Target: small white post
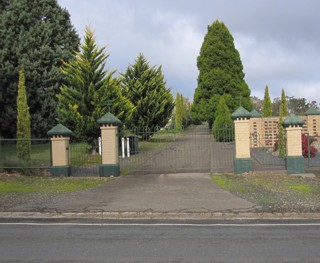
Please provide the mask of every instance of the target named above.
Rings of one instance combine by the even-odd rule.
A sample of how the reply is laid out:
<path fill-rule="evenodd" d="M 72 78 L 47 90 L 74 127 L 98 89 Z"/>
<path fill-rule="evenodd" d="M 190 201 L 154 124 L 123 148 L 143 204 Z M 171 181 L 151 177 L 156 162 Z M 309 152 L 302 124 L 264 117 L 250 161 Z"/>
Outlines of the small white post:
<path fill-rule="evenodd" d="M 127 138 L 127 157 L 130 157 L 130 144 L 129 140 L 131 139 Z"/>
<path fill-rule="evenodd" d="M 98 137 L 98 147 L 99 155 L 103 154 L 102 153 L 102 148 L 101 141 L 101 137 Z"/>
<path fill-rule="evenodd" d="M 125 139 L 123 136 L 121 139 L 122 154 L 122 158 L 125 158 Z"/>

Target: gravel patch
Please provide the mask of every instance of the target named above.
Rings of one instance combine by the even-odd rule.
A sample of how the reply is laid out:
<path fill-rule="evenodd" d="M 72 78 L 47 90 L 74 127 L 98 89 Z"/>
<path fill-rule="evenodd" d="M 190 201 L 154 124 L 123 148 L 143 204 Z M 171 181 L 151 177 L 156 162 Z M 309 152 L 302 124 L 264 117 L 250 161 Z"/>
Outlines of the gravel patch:
<path fill-rule="evenodd" d="M 243 174 L 241 175 L 220 175 L 229 182 L 224 186 L 220 184 L 223 188 L 238 196 L 256 204 L 259 212 L 283 213 L 294 212 L 298 213 L 315 212 L 320 212 L 320 179 L 318 176 L 314 177 L 304 177 L 303 174 L 300 176 L 294 176 L 283 174 L 258 174 Z"/>

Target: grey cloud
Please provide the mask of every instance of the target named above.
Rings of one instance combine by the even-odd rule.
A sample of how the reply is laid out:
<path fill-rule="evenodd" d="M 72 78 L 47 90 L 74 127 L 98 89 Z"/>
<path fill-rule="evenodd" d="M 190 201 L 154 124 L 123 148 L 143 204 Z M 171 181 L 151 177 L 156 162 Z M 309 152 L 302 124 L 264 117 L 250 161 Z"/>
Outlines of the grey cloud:
<path fill-rule="evenodd" d="M 274 97 L 278 96 L 279 91 L 283 87 L 290 96 L 299 94 L 320 101 L 320 96 L 317 91 L 320 83 L 320 49 L 320 17 L 317 12 L 320 8 L 320 1 L 314 0 L 303 1 L 297 0 L 220 0 L 161 0 L 97 0 L 93 1 L 79 0 L 57 0 L 61 5 L 67 7 L 71 15 L 72 21 L 81 36 L 84 28 L 90 22 L 96 34 L 99 45 L 108 45 L 107 51 L 111 53 L 108 64 L 108 68 L 117 68 L 120 72 L 125 70 L 129 63 L 133 63 L 139 52 L 143 52 L 152 64 L 162 65 L 168 85 L 175 92 L 181 92 L 191 98 L 197 84 L 196 80 L 198 73 L 196 61 L 203 39 L 207 31 L 207 26 L 217 19 L 224 22 L 234 37 L 236 46 L 240 53 L 246 75 L 246 80 L 253 94 L 262 94 L 266 84 L 269 84 L 270 92 Z M 299 92 L 302 88 L 306 92 Z"/>

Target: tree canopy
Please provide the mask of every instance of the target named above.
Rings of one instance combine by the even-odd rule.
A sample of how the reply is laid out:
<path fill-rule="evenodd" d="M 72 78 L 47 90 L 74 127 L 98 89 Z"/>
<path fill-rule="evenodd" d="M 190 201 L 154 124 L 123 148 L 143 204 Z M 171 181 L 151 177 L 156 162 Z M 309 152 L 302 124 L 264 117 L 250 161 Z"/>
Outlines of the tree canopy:
<path fill-rule="evenodd" d="M 174 118 L 175 124 L 175 128 L 177 128 L 178 129 L 187 127 L 190 123 L 190 115 L 189 117 L 191 104 L 188 99 L 181 94 L 179 93 L 176 94 L 175 105 Z"/>
<path fill-rule="evenodd" d="M 22 159 L 27 161 L 30 159 L 31 145 L 31 141 L 30 116 L 29 109 L 27 101 L 27 94 L 25 82 L 25 71 L 23 66 L 20 67 L 19 74 L 18 94 L 17 97 L 17 139 L 18 139 L 16 147 L 17 147 L 17 156 Z"/>
<path fill-rule="evenodd" d="M 57 96 L 58 100 L 58 110 L 59 116 L 58 120 L 72 130 L 75 134 L 77 139 L 89 142 L 95 148 L 100 131 L 97 120 L 110 110 L 115 115 L 124 122 L 130 117 L 131 105 L 129 101 L 122 96 L 120 83 L 119 79 L 113 77 L 114 71 L 109 72 L 104 68 L 109 55 L 105 53 L 105 48 L 101 48 L 97 47 L 93 32 L 88 26 L 85 31 L 84 43 L 80 47 L 80 52 L 76 52 L 73 59 L 69 62 L 64 62 L 63 72 L 67 80 L 67 84 L 63 84 L 60 88 L 60 92 Z"/>
<path fill-rule="evenodd" d="M 157 67 L 150 67 L 148 62 L 143 54 L 139 54 L 133 65 L 128 66 L 125 73 L 122 74 L 121 80 L 124 92 L 124 94 L 133 105 L 133 110 L 129 126 L 141 129 L 146 128 L 150 129 L 152 132 L 157 126 L 162 127 L 167 124 L 171 116 L 174 105 L 174 99 L 170 89 L 166 87 L 166 83 L 163 75 L 161 66 Z"/>
<path fill-rule="evenodd" d="M 225 96 L 221 96 L 217 107 L 216 117 L 215 121 L 213 125 L 213 135 L 216 141 L 224 141 L 224 142 L 233 140 L 233 133 L 230 133 L 229 131 L 233 124 L 233 122 L 231 118 L 231 114 L 225 100 Z"/>
<path fill-rule="evenodd" d="M 234 45 L 234 39 L 225 25 L 221 22 L 217 20 L 212 25 L 208 26 L 208 31 L 204 38 L 204 40 L 197 61 L 197 66 L 199 70 L 198 85 L 195 91 L 192 109 L 192 117 L 197 120 L 212 122 L 215 115 L 220 97 L 226 94 L 230 94 L 229 101 L 227 104 L 231 112 L 235 110 L 240 104 L 249 110 L 253 109 L 250 99 L 250 90 L 244 79 L 243 68 L 239 53 Z"/>
<path fill-rule="evenodd" d="M 271 117 L 272 115 L 272 105 L 270 97 L 269 92 L 268 86 L 266 86 L 264 95 L 263 106 L 262 113 L 262 117 Z"/>
<path fill-rule="evenodd" d="M 55 95 L 58 91 L 59 87 L 65 80 L 60 68 L 63 61 L 68 61 L 72 56 L 72 52 L 78 48 L 79 42 L 79 38 L 70 21 L 69 13 L 58 5 L 56 0 L 11 0 L 9 1 L 1 1 L 0 8 L 0 81 L 0 133 L 5 137 L 14 137 L 16 133 L 17 111 L 15 106 L 15 102 L 17 97 L 18 77 L 19 66 L 24 64 L 26 82 L 28 86 L 28 101 L 30 109 L 32 134 L 33 137 L 39 137 L 46 136 L 46 132 L 50 129 L 55 122 L 57 101 Z"/>

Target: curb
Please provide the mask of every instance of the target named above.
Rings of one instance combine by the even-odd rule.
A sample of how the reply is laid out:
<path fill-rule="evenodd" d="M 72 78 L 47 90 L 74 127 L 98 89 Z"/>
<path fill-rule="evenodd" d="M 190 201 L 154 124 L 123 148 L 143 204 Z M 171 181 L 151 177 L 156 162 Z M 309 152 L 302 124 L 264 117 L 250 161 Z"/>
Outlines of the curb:
<path fill-rule="evenodd" d="M 320 220 L 320 213 L 261 213 L 239 212 L 206 212 L 202 213 L 196 212 L 190 212 L 188 213 L 184 212 L 178 213 L 180 212 L 60 212 L 62 213 L 56 212 L 51 213 L 45 212 L 0 212 L 0 219 L 104 219 L 106 220 L 111 219 L 128 220 L 137 219 L 150 220 L 154 219 L 159 220 L 227 220 L 231 219 L 234 220 L 258 220 L 279 219 L 283 220 L 306 219 L 315 219 Z"/>

